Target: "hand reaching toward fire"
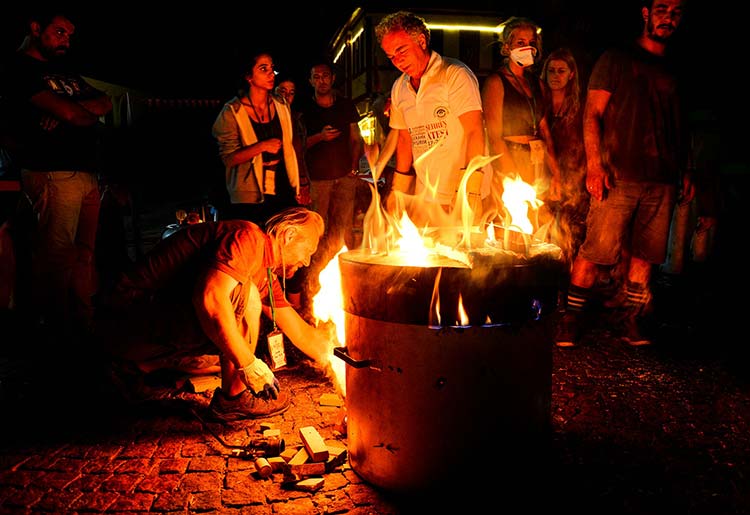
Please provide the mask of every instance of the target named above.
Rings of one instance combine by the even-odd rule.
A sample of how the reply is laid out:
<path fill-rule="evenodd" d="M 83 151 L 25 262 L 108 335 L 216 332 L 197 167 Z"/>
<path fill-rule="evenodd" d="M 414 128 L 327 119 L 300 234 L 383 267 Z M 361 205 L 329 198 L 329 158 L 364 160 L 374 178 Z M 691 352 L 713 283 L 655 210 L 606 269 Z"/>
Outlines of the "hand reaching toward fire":
<path fill-rule="evenodd" d="M 249 364 L 240 369 L 241 377 L 243 381 L 251 390 L 257 396 L 263 398 L 269 398 L 277 399 L 280 387 L 279 382 L 266 364 L 261 359 L 255 358 Z"/>

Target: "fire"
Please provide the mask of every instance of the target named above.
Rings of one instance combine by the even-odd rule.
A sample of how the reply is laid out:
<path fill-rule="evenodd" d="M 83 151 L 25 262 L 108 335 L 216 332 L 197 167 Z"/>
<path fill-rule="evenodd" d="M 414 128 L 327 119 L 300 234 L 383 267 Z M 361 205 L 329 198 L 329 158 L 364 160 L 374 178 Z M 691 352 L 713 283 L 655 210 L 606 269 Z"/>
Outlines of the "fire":
<path fill-rule="evenodd" d="M 372 200 L 363 222 L 363 250 L 373 256 L 382 256 L 395 265 L 439 268 L 435 281 L 430 309 L 429 326 L 441 327 L 439 283 L 446 257 L 460 266 L 472 267 L 471 251 L 472 241 L 478 242 L 482 252 L 524 252 L 528 253 L 534 225 L 529 217 L 529 209 L 536 210 L 544 203 L 537 198 L 534 188 L 517 176 L 513 179 L 506 177 L 502 180 L 502 197 L 499 193 L 499 176 L 492 176 L 490 194 L 482 197 L 478 193 L 485 173 L 493 171 L 488 164 L 499 156 L 477 156 L 470 161 L 459 182 L 454 205 L 449 207 L 430 202 L 423 196 L 434 197 L 438 187 L 430 173 L 424 179 L 423 194 L 420 198 L 393 191 L 394 200 L 387 211 L 377 188 L 381 168 L 370 163 L 374 181 L 370 185 Z M 317 320 L 335 324 L 338 344 L 344 346 L 346 341 L 339 255 L 349 250 L 344 246 L 322 271 L 319 280 L 322 290 L 313 298 L 313 314 Z M 458 307 L 455 319 L 444 321 L 466 327 L 470 322 L 461 292 L 457 292 Z M 340 391 L 345 392 L 345 362 L 331 358 L 331 365 Z M 509 235 L 512 231 L 525 241 L 519 246 L 509 244 Z M 495 228 L 505 228 L 504 241 L 498 242 L 495 238 Z M 367 160 L 377 158 L 379 151 L 376 143 Z M 419 227 L 412 221 L 408 214 L 417 216 Z M 488 316 L 487 323 L 492 323 Z"/>
<path fill-rule="evenodd" d="M 343 298 L 341 286 L 341 277 L 338 256 L 349 249 L 344 245 L 320 273 L 319 278 L 321 289 L 313 299 L 313 314 L 318 322 L 331 322 L 335 325 L 337 341 L 343 347 L 346 341 L 343 304 Z M 345 363 L 339 360 L 329 359 L 339 390 L 344 394 L 346 389 L 345 382 Z"/>
<path fill-rule="evenodd" d="M 506 176 L 503 180 L 504 191 L 502 195 L 502 201 L 511 218 L 508 228 L 518 230 L 526 234 L 532 234 L 533 230 L 533 226 L 528 216 L 528 211 L 529 207 L 537 209 L 544 203 L 536 197 L 536 192 L 532 186 L 522 180 L 520 176 L 516 176 L 514 180 Z"/>
<path fill-rule="evenodd" d="M 399 225 L 398 231 L 401 236 L 396 242 L 396 247 L 398 247 L 403 264 L 413 266 L 424 266 L 429 264 L 429 257 L 433 252 L 428 245 L 427 239 L 422 235 L 404 211 Z"/>
<path fill-rule="evenodd" d="M 458 324 L 461 326 L 469 326 L 469 318 L 463 305 L 463 299 L 461 294 L 459 292 L 458 303 Z"/>

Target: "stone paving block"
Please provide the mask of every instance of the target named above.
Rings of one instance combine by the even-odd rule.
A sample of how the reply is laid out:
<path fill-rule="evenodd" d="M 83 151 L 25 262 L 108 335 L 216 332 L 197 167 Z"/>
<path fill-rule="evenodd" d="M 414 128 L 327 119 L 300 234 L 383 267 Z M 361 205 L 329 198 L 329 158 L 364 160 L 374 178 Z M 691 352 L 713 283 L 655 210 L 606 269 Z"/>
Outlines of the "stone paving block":
<path fill-rule="evenodd" d="M 266 484 L 269 482 L 257 481 L 251 478 L 244 482 L 235 482 L 231 488 L 229 487 L 222 490 L 222 501 L 223 505 L 233 507 L 264 504 L 266 501 Z"/>
<path fill-rule="evenodd" d="M 190 472 L 199 471 L 214 471 L 223 473 L 227 467 L 227 460 L 228 458 L 220 456 L 207 456 L 205 457 L 191 458 L 189 462 L 187 470 Z"/>
<path fill-rule="evenodd" d="M 123 447 L 118 445 L 106 445 L 96 445 L 90 448 L 86 453 L 86 458 L 89 459 L 101 458 L 112 459 L 119 456 L 123 449 Z"/>
<path fill-rule="evenodd" d="M 154 453 L 154 458 L 175 458 L 181 455 L 182 441 L 177 437 L 169 437 L 171 438 L 165 441 L 160 441 Z"/>
<path fill-rule="evenodd" d="M 322 492 L 316 494 L 313 499 L 319 511 L 319 512 L 328 514 L 345 513 L 347 514 L 356 507 L 355 506 L 351 499 L 347 496 L 345 490 L 332 491 L 328 491 L 328 476 L 326 476 L 326 484 Z"/>
<path fill-rule="evenodd" d="M 57 453 L 53 451 L 54 452 L 49 452 L 41 453 L 38 455 L 29 457 L 29 459 L 24 462 L 21 467 L 28 470 L 48 470 L 53 462 L 57 460 Z"/>
<path fill-rule="evenodd" d="M 83 459 L 66 457 L 61 457 L 53 462 L 48 468 L 49 471 L 58 471 L 65 472 L 69 474 L 75 474 L 81 472 L 87 463 Z"/>
<path fill-rule="evenodd" d="M 56 489 L 61 489 L 65 488 L 81 476 L 77 473 L 69 474 L 65 472 L 52 471 L 40 476 L 35 480 L 33 484 Z"/>
<path fill-rule="evenodd" d="M 226 460 L 226 470 L 229 471 L 234 472 L 251 470 L 251 471 L 255 469 L 254 462 L 252 459 L 246 459 L 230 456 Z"/>
<path fill-rule="evenodd" d="M 85 474 L 92 474 L 113 473 L 116 467 L 116 461 L 110 458 L 105 458 L 97 457 L 99 458 L 86 459 L 85 464 L 81 472 Z"/>
<path fill-rule="evenodd" d="M 133 491 L 136 485 L 143 480 L 143 476 L 139 474 L 114 474 L 104 481 L 102 483 L 100 487 L 102 491 L 111 491 L 126 494 Z"/>
<path fill-rule="evenodd" d="M 222 508 L 222 499 L 221 490 L 217 490 L 211 491 L 207 491 L 193 492 L 189 500 L 188 507 L 191 512 L 199 512 L 216 510 L 220 512 Z"/>
<path fill-rule="evenodd" d="M 158 495 L 152 506 L 152 511 L 181 511 L 186 512 L 190 496 L 193 495 L 188 492 L 177 490 L 164 493 Z"/>
<path fill-rule="evenodd" d="M 190 492 L 199 492 L 220 490 L 223 486 L 223 475 L 218 472 L 192 472 L 194 473 L 185 474 L 180 485 L 180 489 Z"/>
<path fill-rule="evenodd" d="M 85 458 L 91 446 L 86 445 L 76 444 L 69 444 L 64 447 L 60 452 L 60 457 L 75 458 L 81 459 Z"/>
<path fill-rule="evenodd" d="M 331 472 L 324 475 L 326 481 L 322 491 L 331 491 L 346 487 L 349 483 L 349 482 L 342 472 Z"/>
<path fill-rule="evenodd" d="M 321 513 L 316 508 L 309 496 L 305 498 L 299 498 L 291 500 L 283 504 L 283 515 L 309 515 L 315 513 Z"/>
<path fill-rule="evenodd" d="M 39 502 L 34 505 L 34 509 L 54 513 L 66 513 L 70 511 L 70 507 L 73 502 L 84 494 L 80 491 L 62 491 L 54 490 L 45 494 Z"/>
<path fill-rule="evenodd" d="M 185 443 L 181 450 L 181 456 L 186 458 L 203 457 L 210 454 L 215 454 L 207 444 L 203 443 L 194 443 Z"/>
<path fill-rule="evenodd" d="M 183 474 L 187 469 L 190 460 L 186 458 L 174 458 L 172 459 L 161 459 L 155 461 L 155 465 L 161 474 Z"/>
<path fill-rule="evenodd" d="M 19 470 L 10 470 L 0 471 L 0 486 L 7 486 L 23 488 L 28 486 L 37 478 L 44 475 L 46 471 L 40 470 L 26 470 L 23 469 Z"/>
<path fill-rule="evenodd" d="M 157 444 L 152 442 L 145 443 L 135 443 L 124 448 L 117 457 L 120 458 L 125 459 L 136 458 L 149 459 L 154 456 L 157 448 Z"/>
<path fill-rule="evenodd" d="M 112 474 L 82 474 L 69 484 L 68 487 L 72 490 L 79 490 L 85 492 L 91 492 L 99 488 L 107 480 L 112 477 Z"/>
<path fill-rule="evenodd" d="M 111 505 L 119 498 L 119 494 L 111 492 L 93 492 L 80 497 L 71 503 L 70 510 L 85 511 L 97 511 L 101 512 L 106 510 Z"/>
<path fill-rule="evenodd" d="M 0 471 L 18 468 L 20 466 L 31 458 L 33 453 L 22 453 L 19 449 L 15 449 L 7 447 L 0 447 Z"/>
<path fill-rule="evenodd" d="M 224 477 L 224 483 L 225 487 L 230 489 L 243 487 L 243 485 L 250 483 L 256 483 L 262 479 L 257 476 L 255 464 L 251 462 L 253 468 L 236 472 L 228 472 Z"/>
<path fill-rule="evenodd" d="M 33 506 L 43 498 L 47 490 L 36 487 L 27 487 L 22 489 L 12 488 L 9 493 L 9 494 L 3 501 L 3 506 L 14 508 L 24 508 Z"/>
<path fill-rule="evenodd" d="M 161 493 L 173 491 L 179 488 L 180 483 L 182 479 L 180 475 L 176 474 L 165 474 L 161 475 L 157 474 L 151 474 L 144 477 L 140 483 L 138 483 L 135 489 L 137 492 L 156 493 Z"/>
<path fill-rule="evenodd" d="M 150 459 L 124 459 L 118 458 L 116 461 L 115 472 L 120 473 L 134 473 L 147 474 L 156 466 Z"/>
<path fill-rule="evenodd" d="M 128 512 L 148 512 L 151 508 L 153 506 L 156 495 L 152 493 L 129 493 L 131 494 L 119 496 L 109 507 L 108 512 L 111 511 L 116 510 Z"/>

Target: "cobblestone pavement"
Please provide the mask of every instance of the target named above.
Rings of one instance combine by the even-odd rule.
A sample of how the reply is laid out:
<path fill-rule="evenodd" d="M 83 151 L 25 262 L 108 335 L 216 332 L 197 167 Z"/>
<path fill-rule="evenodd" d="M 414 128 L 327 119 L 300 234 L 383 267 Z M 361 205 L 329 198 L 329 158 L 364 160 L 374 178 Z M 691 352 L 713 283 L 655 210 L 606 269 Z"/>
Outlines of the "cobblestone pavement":
<path fill-rule="evenodd" d="M 64 362 L 40 364 L 35 353 L 8 353 L 0 362 L 3 440 L 0 444 L 0 513 L 234 513 L 322 514 L 495 513 L 544 509 L 557 513 L 575 513 L 588 508 L 603 513 L 750 514 L 750 403 L 747 368 L 737 363 L 738 354 L 706 350 L 693 339 L 677 338 L 646 348 L 632 348 L 617 341 L 603 329 L 590 335 L 582 348 L 553 351 L 551 430 L 545 462 L 520 472 L 514 483 L 507 463 L 482 461 L 484 446 L 507 445 L 512 442 L 477 442 L 477 454 L 456 471 L 455 489 L 422 496 L 398 496 L 381 491 L 360 479 L 347 463 L 324 476 L 324 487 L 314 492 L 284 489 L 281 473 L 259 479 L 252 461 L 235 456 L 207 428 L 231 445 L 245 445 L 260 427 L 260 421 L 241 422 L 231 426 L 203 425 L 190 412 L 207 406 L 210 395 L 167 389 L 160 399 L 134 405 L 123 402 L 88 370 Z M 301 360 L 292 369 L 280 372 L 281 383 L 293 393 L 293 406 L 286 412 L 266 420 L 279 428 L 288 448 L 300 445 L 299 427 L 313 425 L 327 441 L 346 445 L 346 437 L 336 430 L 343 408 L 320 405 L 321 394 L 337 392 L 335 386 L 320 372 Z"/>

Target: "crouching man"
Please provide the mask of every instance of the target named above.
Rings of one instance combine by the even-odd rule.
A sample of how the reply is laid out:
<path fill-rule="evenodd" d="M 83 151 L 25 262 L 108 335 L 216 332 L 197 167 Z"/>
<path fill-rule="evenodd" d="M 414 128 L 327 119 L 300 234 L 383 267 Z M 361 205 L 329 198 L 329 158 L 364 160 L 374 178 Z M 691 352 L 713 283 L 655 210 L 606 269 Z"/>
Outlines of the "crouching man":
<path fill-rule="evenodd" d="M 268 219 L 264 230 L 251 222 L 240 220 L 209 222 L 188 226 L 158 243 L 146 256 L 121 278 L 99 310 L 97 329 L 99 340 L 114 358 L 142 372 L 149 372 L 162 368 L 178 368 L 196 356 L 219 355 L 221 387 L 215 390 L 209 408 L 211 415 L 221 421 L 261 418 L 281 413 L 289 407 L 290 399 L 264 361 L 255 356 L 262 312 L 271 317 L 293 344 L 322 368 L 327 368 L 333 345 L 333 338 L 329 331 L 312 327 L 290 306 L 284 296 L 281 281 L 290 278 L 300 267 L 308 266 L 324 230 L 323 220 L 317 212 L 294 206 Z"/>

